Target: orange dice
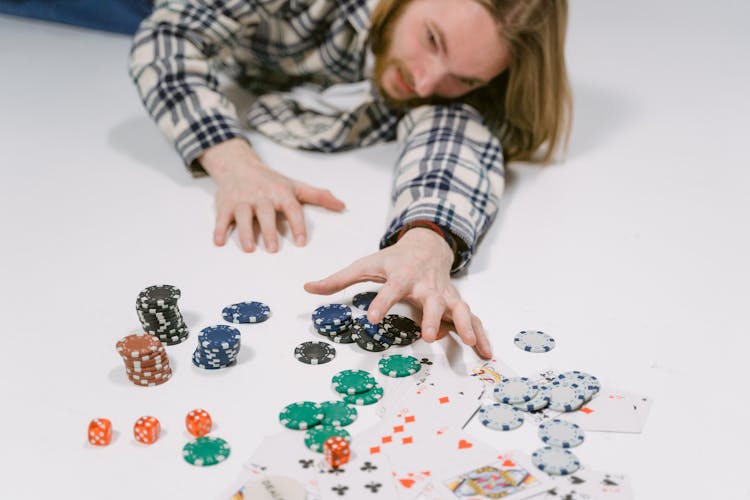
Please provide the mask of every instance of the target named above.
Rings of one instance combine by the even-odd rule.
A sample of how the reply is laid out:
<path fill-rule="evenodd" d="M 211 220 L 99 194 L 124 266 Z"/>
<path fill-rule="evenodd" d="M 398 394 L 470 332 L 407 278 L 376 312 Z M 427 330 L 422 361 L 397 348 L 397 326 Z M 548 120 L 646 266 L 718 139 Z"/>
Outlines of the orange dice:
<path fill-rule="evenodd" d="M 325 440 L 323 447 L 324 455 L 326 460 L 331 467 L 338 467 L 348 462 L 350 455 L 350 450 L 347 440 L 340 436 L 334 436 Z"/>
<path fill-rule="evenodd" d="M 152 444 L 158 440 L 160 433 L 160 423 L 158 419 L 152 416 L 143 416 L 138 419 L 135 424 L 133 430 L 136 441 L 145 444 Z"/>
<path fill-rule="evenodd" d="M 110 420 L 105 418 L 97 418 L 90 421 L 88 429 L 88 439 L 90 444 L 96 446 L 106 446 L 111 442 L 112 436 L 112 425 Z"/>
<path fill-rule="evenodd" d="M 202 409 L 195 409 L 186 414 L 185 424 L 187 429 L 190 434 L 196 437 L 200 437 L 204 436 L 210 432 L 212 428 L 212 420 L 208 412 Z"/>

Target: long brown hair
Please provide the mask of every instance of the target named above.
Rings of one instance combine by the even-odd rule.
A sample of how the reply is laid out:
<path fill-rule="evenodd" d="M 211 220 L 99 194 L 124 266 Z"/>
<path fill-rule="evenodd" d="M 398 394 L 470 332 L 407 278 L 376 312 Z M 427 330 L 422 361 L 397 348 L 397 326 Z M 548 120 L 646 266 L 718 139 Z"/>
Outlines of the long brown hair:
<path fill-rule="evenodd" d="M 567 0 L 474 0 L 484 7 L 497 23 L 502 37 L 507 41 L 510 57 L 509 67 L 488 84 L 452 101 L 466 102 L 480 111 L 489 125 L 502 141 L 506 160 L 550 162 L 556 151 L 567 147 L 572 121 L 572 99 L 564 55 L 568 11 Z M 392 22 L 409 2 L 405 0 L 380 0 L 371 17 L 370 46 L 375 55 L 381 53 L 389 38 Z M 437 104 L 445 99 L 434 99 Z"/>

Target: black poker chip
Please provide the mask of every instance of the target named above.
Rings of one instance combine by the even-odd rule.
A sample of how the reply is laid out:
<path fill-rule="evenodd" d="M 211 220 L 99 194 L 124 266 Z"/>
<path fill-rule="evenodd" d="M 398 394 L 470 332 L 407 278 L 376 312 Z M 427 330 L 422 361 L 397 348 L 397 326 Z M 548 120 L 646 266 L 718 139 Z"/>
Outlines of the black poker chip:
<path fill-rule="evenodd" d="M 421 337 L 421 329 L 418 324 L 408 317 L 395 314 L 390 314 L 385 316 L 382 322 L 386 332 L 394 338 L 394 344 L 402 346 L 409 345 L 413 343 Z"/>
<path fill-rule="evenodd" d="M 364 333 L 354 330 L 351 335 L 352 339 L 356 342 L 359 347 L 367 351 L 372 352 L 381 352 L 387 350 L 391 345 L 377 341 L 368 335 Z"/>
<path fill-rule="evenodd" d="M 298 345 L 295 349 L 294 353 L 296 358 L 300 361 L 306 364 L 313 365 L 325 364 L 331 361 L 335 358 L 336 352 L 335 348 L 326 342 L 311 341 L 307 341 Z"/>

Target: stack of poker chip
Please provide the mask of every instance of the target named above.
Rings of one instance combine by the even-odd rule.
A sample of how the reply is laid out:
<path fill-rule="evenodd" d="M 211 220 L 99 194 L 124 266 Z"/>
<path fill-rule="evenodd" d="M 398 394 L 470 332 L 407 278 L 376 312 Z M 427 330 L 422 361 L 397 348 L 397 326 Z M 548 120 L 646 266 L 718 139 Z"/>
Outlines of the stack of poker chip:
<path fill-rule="evenodd" d="M 174 345 L 180 343 L 188 337 L 189 331 L 177 306 L 177 302 L 181 295 L 180 289 L 170 285 L 155 285 L 148 287 L 139 293 L 136 302 L 136 308 L 140 321 L 145 332 L 155 336 L 166 345 Z"/>
<path fill-rule="evenodd" d="M 219 369 L 235 365 L 241 344 L 240 340 L 241 338 L 240 331 L 233 327 L 226 325 L 216 325 L 203 328 L 198 336 L 198 345 L 193 354 L 192 360 L 194 365 L 201 368 L 210 370 Z"/>
<path fill-rule="evenodd" d="M 343 304 L 330 304 L 317 307 L 312 315 L 313 326 L 318 333 L 337 343 L 352 343 L 350 328 L 352 327 L 353 321 L 351 308 L 347 305 Z"/>
<path fill-rule="evenodd" d="M 124 337 L 117 342 L 116 347 L 125 364 L 128 380 L 139 386 L 153 386 L 160 385 L 171 378 L 172 372 L 164 346 L 159 339 L 149 334 L 135 334 Z"/>
<path fill-rule="evenodd" d="M 313 451 L 322 453 L 324 449 L 324 442 L 331 437 L 338 436 L 350 442 L 351 438 L 349 432 L 342 428 L 349 425 L 355 421 L 358 415 L 356 408 L 342 401 L 327 401 L 319 404 L 311 401 L 301 401 L 290 404 L 283 408 L 279 415 L 279 420 L 281 424 L 290 429 L 305 431 L 304 442 L 307 447 Z"/>

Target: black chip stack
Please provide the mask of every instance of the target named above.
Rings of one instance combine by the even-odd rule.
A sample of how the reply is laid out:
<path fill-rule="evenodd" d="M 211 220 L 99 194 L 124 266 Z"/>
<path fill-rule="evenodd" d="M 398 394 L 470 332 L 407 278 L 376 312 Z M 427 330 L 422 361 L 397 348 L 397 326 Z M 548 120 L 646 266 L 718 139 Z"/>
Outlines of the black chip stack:
<path fill-rule="evenodd" d="M 148 287 L 139 293 L 136 302 L 136 309 L 140 321 L 145 332 L 155 336 L 163 343 L 167 345 L 174 345 L 182 342 L 188 337 L 189 331 L 177 306 L 177 302 L 181 295 L 180 289 L 170 285 L 154 285 Z"/>

